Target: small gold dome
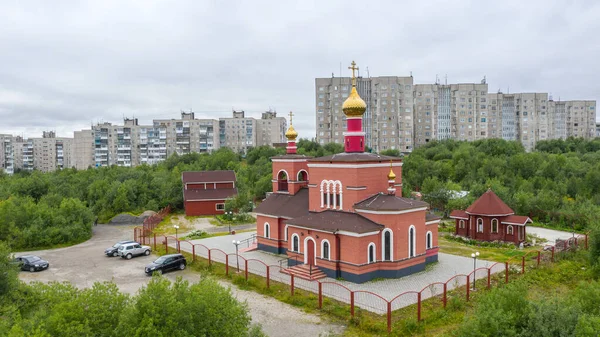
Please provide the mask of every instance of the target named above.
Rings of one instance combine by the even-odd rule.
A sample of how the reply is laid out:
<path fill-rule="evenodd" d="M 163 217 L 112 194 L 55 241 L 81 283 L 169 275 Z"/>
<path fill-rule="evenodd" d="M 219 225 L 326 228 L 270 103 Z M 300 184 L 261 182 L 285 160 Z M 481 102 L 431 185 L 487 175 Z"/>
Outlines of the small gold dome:
<path fill-rule="evenodd" d="M 298 134 L 295 130 L 293 126 L 294 125 L 290 125 L 290 126 L 286 132 L 285 135 L 286 138 L 291 141 L 296 139 L 298 135 Z"/>
<path fill-rule="evenodd" d="M 348 117 L 361 117 L 365 113 L 366 109 L 366 104 L 359 95 L 357 91 L 355 86 L 353 86 L 350 94 L 343 104 L 342 108 L 344 113 Z"/>
<path fill-rule="evenodd" d="M 391 167 L 390 170 L 390 171 L 388 175 L 388 180 L 395 180 L 396 176 Z"/>

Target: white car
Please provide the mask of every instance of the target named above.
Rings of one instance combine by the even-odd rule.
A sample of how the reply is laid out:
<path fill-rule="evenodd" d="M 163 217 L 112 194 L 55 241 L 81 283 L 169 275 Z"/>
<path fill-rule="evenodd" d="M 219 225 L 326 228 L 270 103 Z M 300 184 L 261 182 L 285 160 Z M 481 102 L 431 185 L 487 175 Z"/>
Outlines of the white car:
<path fill-rule="evenodd" d="M 135 256 L 144 255 L 150 255 L 151 251 L 151 246 L 144 246 L 136 242 L 132 242 L 134 243 L 129 243 L 121 245 L 118 249 L 118 255 L 123 258 L 130 259 Z"/>

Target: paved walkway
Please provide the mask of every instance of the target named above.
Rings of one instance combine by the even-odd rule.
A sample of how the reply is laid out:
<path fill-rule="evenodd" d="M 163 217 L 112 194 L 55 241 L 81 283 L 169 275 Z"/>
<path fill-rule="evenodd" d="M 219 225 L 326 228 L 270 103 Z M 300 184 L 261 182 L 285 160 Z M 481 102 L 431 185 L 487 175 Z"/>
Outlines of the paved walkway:
<path fill-rule="evenodd" d="M 557 239 L 565 240 L 573 237 L 573 233 L 571 232 L 562 231 L 550 229 L 539 227 L 527 226 L 526 231 L 528 233 L 535 234 L 540 237 L 544 238 L 548 240 L 547 244 L 555 244 Z"/>
<path fill-rule="evenodd" d="M 463 274 L 470 274 L 473 270 L 473 259 L 449 254 L 439 253 L 439 262 L 429 266 L 425 271 L 397 279 L 387 279 L 360 284 L 329 278 L 321 279 L 320 281 L 340 284 L 353 291 L 366 291 L 375 293 L 389 301 L 403 292 L 420 291 L 435 282 L 444 282 L 456 275 Z M 232 235 L 193 240 L 193 244 L 202 244 L 210 248 L 218 248 L 229 254 L 235 254 L 235 246 L 232 241 L 242 241 L 251 237 L 256 232 L 247 232 Z M 385 302 L 372 295 L 357 293 L 355 297 L 355 304 L 363 308 L 380 314 L 386 311 Z M 288 256 L 268 253 L 261 251 L 252 251 L 238 254 L 247 259 L 254 259 L 259 260 L 270 266 L 279 266 L 282 260 L 286 261 Z M 324 295 L 350 304 L 350 297 L 349 292 L 341 287 L 326 283 L 323 287 Z M 404 296 L 396 300 L 392 304 L 394 310 L 416 303 L 416 294 Z M 318 294 L 318 283 L 295 278 L 295 286 Z M 249 261 L 248 268 L 250 273 L 266 277 L 266 268 L 258 261 Z M 271 279 L 284 283 L 290 284 L 290 277 L 286 274 L 280 273 L 278 267 L 270 267 L 270 273 Z M 422 295 L 423 299 L 439 295 L 443 292 L 443 285 L 439 284 L 424 291 Z M 458 277 L 447 285 L 449 290 L 466 284 L 466 277 Z M 482 260 L 477 260 L 477 268 L 492 266 L 494 262 Z M 223 254 L 212 253 L 211 258 L 224 263 L 225 259 Z M 477 279 L 487 278 L 487 273 L 484 269 L 476 273 Z M 504 264 L 498 264 L 493 268 L 492 273 L 504 271 Z M 229 265 L 236 267 L 235 256 L 229 257 Z M 204 250 L 196 248 L 196 253 L 200 256 L 207 256 Z M 191 251 L 191 246 L 182 243 L 181 250 Z M 244 268 L 244 260 L 240 259 L 240 267 Z M 247 244 L 239 247 L 241 249 L 246 248 Z M 284 269 L 288 262 L 283 262 Z"/>

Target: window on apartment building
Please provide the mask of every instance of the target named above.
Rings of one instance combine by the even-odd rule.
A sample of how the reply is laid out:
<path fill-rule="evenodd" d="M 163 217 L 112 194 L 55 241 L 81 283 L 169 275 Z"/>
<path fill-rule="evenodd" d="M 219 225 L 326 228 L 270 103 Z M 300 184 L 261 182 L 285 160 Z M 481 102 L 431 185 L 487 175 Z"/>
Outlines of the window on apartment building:
<path fill-rule="evenodd" d="M 486 122 L 486 118 L 481 118 L 481 122 Z"/>
<path fill-rule="evenodd" d="M 319 87 L 319 91 L 324 91 L 324 87 Z"/>

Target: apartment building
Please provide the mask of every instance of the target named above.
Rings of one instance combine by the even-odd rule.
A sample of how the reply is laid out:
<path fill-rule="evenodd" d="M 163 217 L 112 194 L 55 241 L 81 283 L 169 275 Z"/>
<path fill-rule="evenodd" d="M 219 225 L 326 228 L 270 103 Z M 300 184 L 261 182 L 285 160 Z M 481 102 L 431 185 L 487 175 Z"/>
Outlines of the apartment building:
<path fill-rule="evenodd" d="M 56 137 L 55 131 L 44 131 L 42 137 L 43 138 L 34 138 L 28 139 L 28 147 L 31 142 L 33 145 L 33 166 L 26 169 L 32 169 L 34 168 L 43 172 L 50 172 L 59 169 L 69 168 L 73 166 L 73 138 Z"/>
<path fill-rule="evenodd" d="M 166 158 L 174 153 L 181 155 L 188 154 L 194 152 L 201 153 L 210 152 L 219 148 L 220 144 L 218 141 L 218 121 L 211 119 L 195 119 L 194 112 L 181 112 L 181 119 L 157 120 L 153 120 L 154 133 L 158 132 L 159 138 L 165 141 L 165 145 L 158 141 L 159 149 L 162 145 L 166 146 Z M 166 132 L 166 138 L 160 138 L 162 132 Z M 155 148 L 155 153 L 162 155 L 164 154 Z"/>
<path fill-rule="evenodd" d="M 91 130 L 82 130 L 80 131 L 75 131 L 73 141 L 73 165 L 76 169 L 81 170 L 87 169 L 95 166 L 95 143 L 94 132 Z"/>
<path fill-rule="evenodd" d="M 520 141 L 528 152 L 533 150 L 538 141 L 558 138 L 577 137 L 592 138 L 595 131 L 596 101 L 553 101 L 547 93 L 489 93 L 485 78 L 479 83 L 435 84 L 414 84 L 412 77 L 383 76 L 368 78 L 358 78 L 358 91 L 367 104 L 363 127 L 368 147 L 377 152 L 388 149 L 397 149 L 403 152 L 411 152 L 415 146 L 421 146 L 433 140 L 452 139 L 470 141 L 489 138 L 498 138 Z M 350 78 L 337 78 L 315 78 L 317 141 L 322 144 L 330 142 L 342 142 L 345 119 L 340 112 L 340 107 L 348 93 Z"/>
<path fill-rule="evenodd" d="M 14 150 L 13 146 L 14 138 L 12 135 L 0 134 L 0 171 L 1 171 L 7 174 L 14 174 Z"/>
<path fill-rule="evenodd" d="M 596 123 L 596 133 L 595 137 L 596 137 L 600 138 L 600 123 Z"/>
<path fill-rule="evenodd" d="M 275 111 L 268 111 L 262 114 L 261 119 L 258 120 L 254 118 L 245 116 L 245 112 L 241 110 L 237 111 L 233 110 L 231 118 L 220 118 L 218 122 L 219 138 L 219 143 L 221 147 L 228 147 L 234 151 L 245 153 L 248 148 L 266 145 L 271 146 L 276 143 L 280 143 L 284 142 L 284 135 L 287 128 L 287 124 L 285 118 L 277 116 Z"/>

